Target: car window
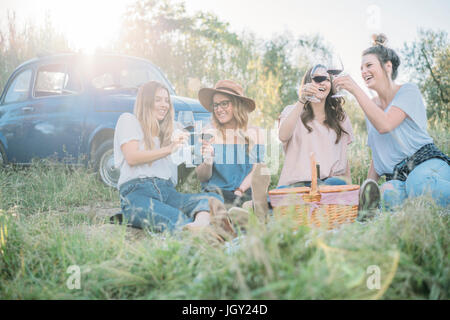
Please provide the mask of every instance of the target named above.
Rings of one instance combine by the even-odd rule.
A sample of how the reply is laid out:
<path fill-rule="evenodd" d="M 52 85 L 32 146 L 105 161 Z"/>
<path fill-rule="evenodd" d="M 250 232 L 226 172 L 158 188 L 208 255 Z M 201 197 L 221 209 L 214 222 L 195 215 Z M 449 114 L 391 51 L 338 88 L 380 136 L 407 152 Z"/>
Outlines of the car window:
<path fill-rule="evenodd" d="M 31 79 L 32 73 L 32 69 L 28 69 L 19 74 L 15 78 L 9 87 L 5 97 L 4 103 L 10 103 L 24 101 L 28 99 Z"/>
<path fill-rule="evenodd" d="M 53 64 L 49 65 L 46 65 L 39 68 L 37 74 L 34 89 L 34 97 L 52 96 L 59 95 L 66 95 L 79 93 L 81 90 L 81 86 L 79 78 L 75 72 L 71 71 L 63 64 Z"/>
<path fill-rule="evenodd" d="M 109 87 L 113 87 L 114 83 L 114 78 L 112 73 L 107 72 L 97 76 L 92 79 L 92 84 L 95 88 L 100 89 L 108 89 Z"/>
<path fill-rule="evenodd" d="M 154 80 L 161 82 L 167 85 L 166 81 L 159 73 L 148 66 L 109 66 L 103 65 L 97 67 L 94 74 L 91 79 L 91 82 L 94 87 L 98 89 L 109 90 L 120 88 L 136 88 L 149 81 Z"/>

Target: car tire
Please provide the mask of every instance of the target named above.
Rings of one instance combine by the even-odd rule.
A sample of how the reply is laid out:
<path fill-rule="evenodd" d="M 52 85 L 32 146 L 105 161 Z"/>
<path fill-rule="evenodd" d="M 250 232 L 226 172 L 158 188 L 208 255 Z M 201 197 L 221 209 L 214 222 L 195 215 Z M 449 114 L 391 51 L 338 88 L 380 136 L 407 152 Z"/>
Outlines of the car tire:
<path fill-rule="evenodd" d="M 7 163 L 7 161 L 6 154 L 2 145 L 1 143 L 0 145 L 0 168 L 5 166 Z"/>
<path fill-rule="evenodd" d="M 94 168 L 100 180 L 108 186 L 116 188 L 120 173 L 120 170 L 114 168 L 114 147 L 113 140 L 111 139 L 103 142 L 95 151 L 93 156 L 94 164 Z"/>

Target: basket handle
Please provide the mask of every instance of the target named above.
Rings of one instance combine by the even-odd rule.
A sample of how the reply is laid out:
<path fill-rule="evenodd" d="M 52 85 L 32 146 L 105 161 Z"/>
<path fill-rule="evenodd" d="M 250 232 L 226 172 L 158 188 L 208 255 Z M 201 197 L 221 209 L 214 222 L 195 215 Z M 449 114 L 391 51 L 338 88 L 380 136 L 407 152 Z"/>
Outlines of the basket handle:
<path fill-rule="evenodd" d="M 317 178 L 317 170 L 315 156 L 314 152 L 311 152 L 310 155 L 311 173 L 311 187 L 310 194 L 313 195 L 318 194 Z"/>

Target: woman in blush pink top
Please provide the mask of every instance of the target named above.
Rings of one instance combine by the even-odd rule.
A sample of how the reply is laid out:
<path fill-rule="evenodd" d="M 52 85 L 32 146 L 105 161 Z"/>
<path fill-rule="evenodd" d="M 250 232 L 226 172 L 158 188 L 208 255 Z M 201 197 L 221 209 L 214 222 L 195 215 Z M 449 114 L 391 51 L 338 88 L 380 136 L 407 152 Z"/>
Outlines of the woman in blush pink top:
<path fill-rule="evenodd" d="M 280 115 L 279 122 L 279 138 L 282 142 L 285 155 L 285 160 L 278 184 L 278 188 L 286 187 L 309 186 L 311 181 L 310 153 L 314 152 L 317 163 L 320 167 L 319 184 L 336 185 L 351 184 L 350 169 L 347 154 L 348 145 L 353 141 L 353 133 L 350 121 L 341 106 L 343 99 L 331 97 L 335 91 L 325 66 L 317 66 L 308 70 L 302 80 L 299 101 L 294 105 L 287 106 Z M 316 97 L 319 102 L 308 101 L 311 96 Z"/>

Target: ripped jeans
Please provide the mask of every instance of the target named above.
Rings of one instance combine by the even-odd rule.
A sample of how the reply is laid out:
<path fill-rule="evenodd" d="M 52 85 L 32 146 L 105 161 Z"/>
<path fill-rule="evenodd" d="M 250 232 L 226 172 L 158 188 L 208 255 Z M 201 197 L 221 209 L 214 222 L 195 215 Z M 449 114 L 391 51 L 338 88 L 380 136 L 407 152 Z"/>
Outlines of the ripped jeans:
<path fill-rule="evenodd" d="M 154 232 L 172 231 L 185 225 L 193 221 L 196 213 L 203 211 L 209 212 L 209 198 L 214 197 L 223 202 L 223 199 L 218 195 L 214 193 L 186 194 L 177 192 L 171 180 L 166 180 L 154 177 L 150 178 L 140 178 L 131 180 L 122 184 L 119 191 L 122 211 L 125 219 L 135 228 L 148 228 Z"/>
<path fill-rule="evenodd" d="M 394 180 L 387 181 L 381 186 L 382 196 L 386 209 L 391 210 L 397 206 L 400 206 L 404 201 L 407 198 L 415 197 L 426 194 L 430 194 L 439 205 L 446 208 L 450 203 L 450 166 L 444 161 L 440 159 L 434 158 L 426 161 L 415 167 L 407 177 L 406 181 Z"/>

